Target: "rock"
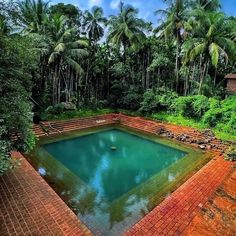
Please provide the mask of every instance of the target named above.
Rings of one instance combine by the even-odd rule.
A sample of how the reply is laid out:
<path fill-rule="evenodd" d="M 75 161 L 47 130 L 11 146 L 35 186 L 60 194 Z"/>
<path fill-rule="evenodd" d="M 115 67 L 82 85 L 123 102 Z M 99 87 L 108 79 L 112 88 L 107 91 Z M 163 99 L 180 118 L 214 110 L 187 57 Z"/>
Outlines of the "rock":
<path fill-rule="evenodd" d="M 75 104 L 71 102 L 62 102 L 61 104 L 63 105 L 65 110 L 76 110 L 77 109 Z"/>
<path fill-rule="evenodd" d="M 177 136 L 176 139 L 183 142 L 187 142 L 187 141 L 189 138 L 190 137 L 186 134 L 181 134 Z"/>
<path fill-rule="evenodd" d="M 211 139 L 205 139 L 205 143 L 210 143 L 211 141 Z"/>
<path fill-rule="evenodd" d="M 172 139 L 173 137 L 174 139 L 174 135 L 171 131 L 167 131 L 165 134 L 165 136 Z"/>
<path fill-rule="evenodd" d="M 206 145 L 202 144 L 203 145 L 199 145 L 199 149 L 200 148 L 204 150 L 206 149 Z"/>
<path fill-rule="evenodd" d="M 207 144 L 209 145 L 206 145 L 206 149 L 208 150 L 212 149 L 212 148 L 211 144 Z"/>
<path fill-rule="evenodd" d="M 196 142 L 195 143 L 200 145 L 206 143 L 202 140 L 196 140 Z"/>
<path fill-rule="evenodd" d="M 215 137 L 215 136 L 212 130 L 210 129 L 206 129 L 201 132 L 201 133 L 206 136 L 211 137 Z"/>
<path fill-rule="evenodd" d="M 165 133 L 167 131 L 162 127 L 161 127 L 157 129 L 156 133 L 160 135 L 161 134 Z"/>

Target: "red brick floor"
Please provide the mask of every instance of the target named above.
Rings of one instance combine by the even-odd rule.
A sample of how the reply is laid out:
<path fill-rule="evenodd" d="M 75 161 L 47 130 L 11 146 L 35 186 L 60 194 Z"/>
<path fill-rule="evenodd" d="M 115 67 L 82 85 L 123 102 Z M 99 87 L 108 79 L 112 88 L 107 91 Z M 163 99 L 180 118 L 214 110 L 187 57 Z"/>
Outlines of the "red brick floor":
<path fill-rule="evenodd" d="M 221 156 L 217 156 L 212 160 L 194 175 L 152 211 L 125 233 L 126 236 L 133 235 L 169 235 L 181 235 L 196 215 L 198 211 L 202 208 L 204 204 L 208 199 L 214 192 L 231 170 L 232 164 L 224 160 Z"/>
<path fill-rule="evenodd" d="M 236 168 L 225 180 L 222 185 L 218 188 L 212 197 L 206 203 L 197 214 L 183 233 L 184 236 L 203 236 L 201 235 L 208 236 L 231 236 L 236 235 Z"/>
<path fill-rule="evenodd" d="M 43 179 L 31 166 L 21 154 L 16 152 L 12 155 L 17 158 L 21 158 L 21 166 L 3 176 L 0 177 L 0 235 L 41 235 L 45 236 L 50 235 L 73 235 L 77 236 L 82 235 L 91 235 L 90 231 L 80 222 L 76 216 L 59 197 Z"/>
<path fill-rule="evenodd" d="M 5 175 L 0 178 L 0 235 L 91 235 L 90 231 L 86 228 L 60 198 L 19 153 L 13 153 L 17 158 L 22 157 L 21 166 Z M 232 164 L 224 160 L 220 152 L 228 145 L 223 143 L 215 138 L 212 142 L 215 158 L 195 174 L 172 194 L 141 220 L 127 231 L 125 235 L 182 235 L 187 229 L 193 219 L 200 211 L 209 198 L 215 191 L 231 170 Z M 134 128 L 155 134 L 157 129 L 164 128 L 171 131 L 176 135 L 175 138 L 183 133 L 188 134 L 191 139 L 204 139 L 201 133 L 196 130 L 190 128 L 167 124 L 160 122 L 149 121 L 139 117 L 130 117 L 118 114 L 107 115 L 85 119 L 75 119 L 71 121 L 54 122 L 53 127 L 45 121 L 44 126 L 49 129 L 49 133 L 46 134 L 40 126 L 35 126 L 34 130 L 38 136 L 49 135 L 55 133 L 81 129 L 94 126 L 118 123 Z"/>

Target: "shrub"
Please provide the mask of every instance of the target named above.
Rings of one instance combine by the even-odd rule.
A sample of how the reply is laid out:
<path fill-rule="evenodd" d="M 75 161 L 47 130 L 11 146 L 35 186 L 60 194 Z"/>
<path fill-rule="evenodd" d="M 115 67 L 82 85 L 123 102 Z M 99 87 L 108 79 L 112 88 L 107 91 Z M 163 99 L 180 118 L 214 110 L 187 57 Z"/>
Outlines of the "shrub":
<path fill-rule="evenodd" d="M 182 96 L 177 99 L 176 99 L 175 103 L 172 104 L 172 107 L 176 114 L 181 114 L 179 115 L 190 117 L 192 113 L 193 108 L 192 107 L 192 99 L 193 101 L 192 97 L 182 97 Z"/>
<path fill-rule="evenodd" d="M 1 175 L 5 172 L 14 167 L 14 164 L 11 158 L 10 153 L 10 143 L 9 143 L 5 140 L 0 140 L 0 175 Z"/>
<path fill-rule="evenodd" d="M 122 107 L 122 102 L 123 96 L 125 89 L 127 89 L 123 83 L 120 81 L 116 80 L 112 82 L 112 85 L 110 89 L 109 101 L 109 105 L 113 108 Z"/>
<path fill-rule="evenodd" d="M 172 105 L 178 97 L 177 93 L 170 90 L 158 90 L 159 96 L 158 94 L 157 98 L 159 102 L 159 109 L 162 110 L 171 110 L 171 107 Z"/>
<path fill-rule="evenodd" d="M 0 128 L 0 175 L 4 174 L 7 171 L 15 167 L 17 163 L 17 162 L 12 159 L 11 156 L 11 143 L 8 139 L 7 141 L 7 127 L 3 125 L 1 125 Z"/>
<path fill-rule="evenodd" d="M 108 107 L 108 101 L 106 100 L 99 100 L 98 103 L 98 108 L 101 109 Z"/>
<path fill-rule="evenodd" d="M 193 105 L 194 113 L 194 117 L 198 119 L 202 118 L 202 117 L 209 108 L 209 103 L 208 98 L 202 95 L 198 95 L 193 97 Z"/>
<path fill-rule="evenodd" d="M 145 113 L 151 113 L 155 111 L 158 105 L 154 91 L 150 89 L 151 90 L 147 90 L 144 94 L 143 97 L 143 101 L 141 102 L 141 106 L 139 110 L 140 112 Z"/>
<path fill-rule="evenodd" d="M 54 113 L 57 114 L 61 114 L 64 110 L 64 105 L 62 104 L 58 104 L 54 106 Z"/>
<path fill-rule="evenodd" d="M 57 104 L 54 106 L 49 106 L 45 111 L 46 113 L 54 115 L 59 115 L 63 113 L 64 109 L 64 105 L 62 104 Z"/>
<path fill-rule="evenodd" d="M 133 90 L 129 90 L 125 95 L 123 99 L 123 104 L 124 108 L 134 110 L 136 110 L 140 108 L 140 103 L 142 99 L 142 93 L 138 91 Z"/>
<path fill-rule="evenodd" d="M 236 134 L 236 96 L 231 96 L 220 102 L 214 99 L 209 99 L 210 103 L 210 108 L 205 114 L 203 117 L 203 122 L 211 127 L 215 127 L 219 130 L 226 132 L 228 132 L 231 134 Z"/>
<path fill-rule="evenodd" d="M 194 96 L 190 96 L 184 97 L 183 96 L 176 99 L 174 103 L 172 104 L 172 108 L 174 109 L 176 113 L 186 117 L 198 119 L 201 119 L 204 114 L 209 108 L 209 103 L 208 98 L 202 95 L 198 95 Z"/>
<path fill-rule="evenodd" d="M 222 116 L 222 110 L 219 108 L 214 108 L 216 109 L 211 109 L 207 111 L 203 117 L 203 123 L 209 125 L 211 127 L 215 127 L 220 120 L 221 120 Z"/>
<path fill-rule="evenodd" d="M 141 103 L 141 105 L 140 112 L 145 113 L 151 113 L 161 111 L 167 111 L 171 109 L 172 105 L 178 96 L 177 93 L 174 92 L 170 90 L 166 90 L 165 88 L 160 88 L 155 91 L 153 90 L 146 90 L 148 91 L 144 93 L 143 100 Z"/>

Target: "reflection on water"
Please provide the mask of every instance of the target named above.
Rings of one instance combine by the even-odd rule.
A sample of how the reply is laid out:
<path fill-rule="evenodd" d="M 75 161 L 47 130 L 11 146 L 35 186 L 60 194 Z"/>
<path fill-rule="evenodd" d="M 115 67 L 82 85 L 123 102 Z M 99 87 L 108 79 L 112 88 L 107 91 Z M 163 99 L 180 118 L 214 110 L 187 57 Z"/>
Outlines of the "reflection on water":
<path fill-rule="evenodd" d="M 42 167 L 40 167 L 39 169 L 38 167 L 38 172 L 41 176 L 45 176 L 46 174 L 46 169 Z"/>
<path fill-rule="evenodd" d="M 150 141 L 118 130 L 111 130 L 73 139 L 45 145 L 45 149 L 53 156 L 79 177 L 101 196 L 111 202 L 121 196 L 132 188 L 145 181 L 154 174 L 164 169 L 168 166 L 176 162 L 186 154 L 184 152 L 159 144 Z M 111 146 L 115 146 L 117 150 L 111 150 Z"/>
<path fill-rule="evenodd" d="M 135 223 L 156 206 L 161 199 L 168 194 L 170 190 L 176 182 L 189 168 L 197 159 L 193 157 L 185 158 L 186 153 L 176 149 L 144 139 L 140 137 L 114 129 L 72 139 L 44 145 L 44 148 L 36 149 L 37 157 L 33 154 L 31 158 L 37 163 L 38 172 L 52 183 L 54 188 L 62 198 L 89 228 L 98 235 L 98 231 L 102 235 L 119 235 Z M 116 146 L 117 150 L 111 150 L 110 146 Z"/>

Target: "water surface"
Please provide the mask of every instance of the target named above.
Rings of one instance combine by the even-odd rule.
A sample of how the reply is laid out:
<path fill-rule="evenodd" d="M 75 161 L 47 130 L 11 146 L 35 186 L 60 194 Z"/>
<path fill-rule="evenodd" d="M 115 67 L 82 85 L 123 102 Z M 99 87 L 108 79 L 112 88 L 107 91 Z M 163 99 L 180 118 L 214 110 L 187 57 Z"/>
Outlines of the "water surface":
<path fill-rule="evenodd" d="M 108 129 L 95 131 L 87 134 L 61 140 L 56 139 L 40 146 L 31 154 L 30 159 L 41 175 L 43 175 L 49 183 L 61 197 L 95 235 L 120 235 L 150 211 L 183 181 L 188 174 L 203 163 L 202 153 L 198 153 L 190 149 L 163 143 L 163 141 L 144 136 L 133 132 L 127 132 L 123 129 L 110 128 Z"/>

